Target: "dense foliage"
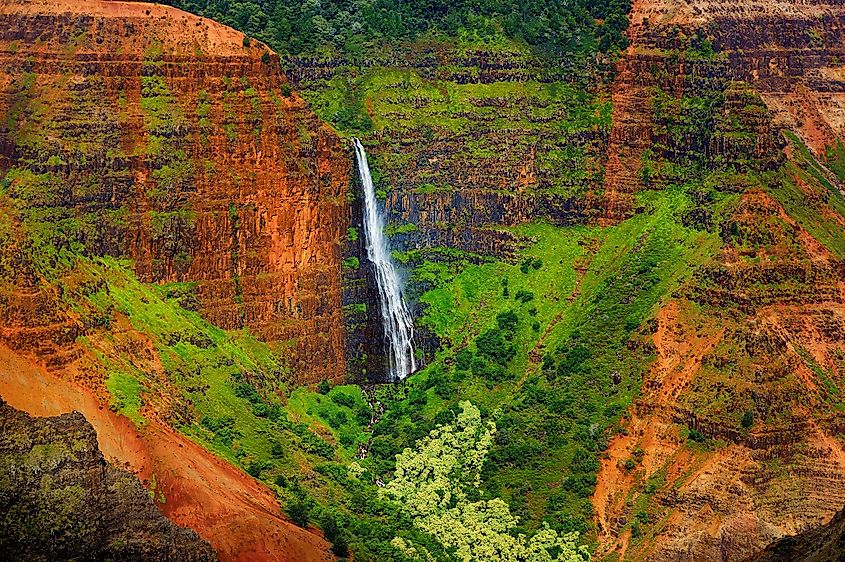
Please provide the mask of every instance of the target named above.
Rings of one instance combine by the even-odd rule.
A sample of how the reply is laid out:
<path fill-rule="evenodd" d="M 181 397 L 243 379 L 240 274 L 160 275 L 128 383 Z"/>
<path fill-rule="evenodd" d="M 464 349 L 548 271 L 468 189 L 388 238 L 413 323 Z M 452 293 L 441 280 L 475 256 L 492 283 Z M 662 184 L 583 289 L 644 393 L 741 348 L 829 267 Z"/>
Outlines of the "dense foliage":
<path fill-rule="evenodd" d="M 469 402 L 463 401 L 454 423 L 437 427 L 417 444 L 416 449 L 407 449 L 396 458 L 395 478 L 382 490 L 385 496 L 398 502 L 416 526 L 436 537 L 445 546 L 455 551 L 457 558 L 465 562 L 486 561 L 576 562 L 590 558 L 587 548 L 577 546 L 578 532 L 560 535 L 546 525 L 528 540 L 525 535 L 513 533 L 519 518 L 512 515 L 507 504 L 499 498 L 478 499 L 482 467 L 492 444 L 496 429 L 494 421 L 482 422 L 480 410 Z M 406 552 L 413 547 L 400 538 L 394 545 Z"/>
<path fill-rule="evenodd" d="M 340 52 L 353 57 L 363 55 L 371 45 L 394 40 L 411 40 L 427 34 L 487 39 L 502 35 L 519 40 L 552 54 L 581 54 L 622 48 L 627 44 L 623 33 L 627 25 L 628 0 L 429 0 L 419 1 L 397 0 L 265 0 L 169 0 L 173 5 L 227 24 L 263 41 L 281 53 L 299 55 L 321 52 Z"/>

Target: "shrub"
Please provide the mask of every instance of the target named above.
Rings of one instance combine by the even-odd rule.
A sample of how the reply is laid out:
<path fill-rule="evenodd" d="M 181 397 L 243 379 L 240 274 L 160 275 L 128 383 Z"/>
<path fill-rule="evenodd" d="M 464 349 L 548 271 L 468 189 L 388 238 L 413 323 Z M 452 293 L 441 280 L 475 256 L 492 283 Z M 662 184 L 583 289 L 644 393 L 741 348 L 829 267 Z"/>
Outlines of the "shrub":
<path fill-rule="evenodd" d="M 317 390 L 320 394 L 325 395 L 327 395 L 331 389 L 330 385 L 328 381 L 324 379 L 319 382 L 317 386 Z"/>
<path fill-rule="evenodd" d="M 252 411 L 253 415 L 257 417 L 264 418 L 269 417 L 269 405 L 262 403 L 252 404 Z"/>
<path fill-rule="evenodd" d="M 259 404 L 263 399 L 254 386 L 246 382 L 240 382 L 235 389 L 235 394 L 237 397 L 246 399 L 253 404 Z"/>
<path fill-rule="evenodd" d="M 274 458 L 280 458 L 284 456 L 285 450 L 281 443 L 274 441 L 271 445 L 271 456 Z"/>
<path fill-rule="evenodd" d="M 512 332 L 515 330 L 519 322 L 519 317 L 511 310 L 510 310 L 497 314 L 496 319 L 498 327 L 503 331 Z"/>
<path fill-rule="evenodd" d="M 339 534 L 332 543 L 331 551 L 337 556 L 343 558 L 349 555 L 348 545 L 348 541 L 344 534 Z"/>
<path fill-rule="evenodd" d="M 593 494 L 596 483 L 596 478 L 595 474 L 580 474 L 568 478 L 564 481 L 563 488 L 568 491 L 572 492 L 582 498 L 589 498 Z"/>
<path fill-rule="evenodd" d="M 300 493 L 287 502 L 285 511 L 292 521 L 300 527 L 307 527 L 310 519 L 310 513 L 313 506 L 313 501 L 303 492 Z"/>
<path fill-rule="evenodd" d="M 369 407 L 365 405 L 361 405 L 356 412 L 356 420 L 359 426 L 367 426 L 372 419 L 372 413 Z"/>
<path fill-rule="evenodd" d="M 642 534 L 638 520 L 634 520 L 631 525 L 631 534 L 632 538 L 640 538 Z"/>
<path fill-rule="evenodd" d="M 242 42 L 244 47 L 249 47 L 251 43 L 250 39 L 249 37 L 245 35 Z"/>
<path fill-rule="evenodd" d="M 471 366 L 472 373 L 477 377 L 490 381 L 498 382 L 508 379 L 510 375 L 505 367 L 496 363 L 493 363 L 482 357 L 478 356 L 473 358 Z"/>
<path fill-rule="evenodd" d="M 320 520 L 320 526 L 327 540 L 332 543 L 332 552 L 339 557 L 345 557 L 349 554 L 348 544 L 348 540 L 343 529 L 343 515 L 335 512 L 326 510 L 322 514 Z"/>
<path fill-rule="evenodd" d="M 465 348 L 457 352 L 455 358 L 456 362 L 455 364 L 457 369 L 465 371 L 470 369 L 471 364 L 473 356 L 472 352 Z"/>
<path fill-rule="evenodd" d="M 346 424 L 348 420 L 345 410 L 339 410 L 333 413 L 330 413 L 325 416 L 326 420 L 333 429 L 338 429 L 342 426 Z"/>
<path fill-rule="evenodd" d="M 497 328 L 487 330 L 478 336 L 476 340 L 476 346 L 479 355 L 488 359 L 502 366 L 506 365 L 515 355 L 515 351 L 512 344 L 506 342 L 501 330 Z"/>
<path fill-rule="evenodd" d="M 530 291 L 527 291 L 523 289 L 519 289 L 515 294 L 514 298 L 518 301 L 525 303 L 529 302 L 534 300 L 534 293 Z"/>
<path fill-rule="evenodd" d="M 706 441 L 706 437 L 698 430 L 694 428 L 690 428 L 688 438 L 692 441 L 702 443 Z"/>
<path fill-rule="evenodd" d="M 269 464 L 265 461 L 252 460 L 247 466 L 245 471 L 254 478 L 259 478 L 261 474 L 265 469 L 269 468 Z"/>
<path fill-rule="evenodd" d="M 356 401 L 354 397 L 348 394 L 335 391 L 330 397 L 333 402 L 338 405 L 346 407 L 352 409 L 355 407 Z"/>
<path fill-rule="evenodd" d="M 428 398 L 426 392 L 418 388 L 413 388 L 409 393 L 409 401 L 411 405 L 416 406 L 424 406 L 427 402 Z"/>
<path fill-rule="evenodd" d="M 752 427 L 754 423 L 754 413 L 750 410 L 746 410 L 742 417 L 741 424 L 743 428 L 748 429 Z"/>

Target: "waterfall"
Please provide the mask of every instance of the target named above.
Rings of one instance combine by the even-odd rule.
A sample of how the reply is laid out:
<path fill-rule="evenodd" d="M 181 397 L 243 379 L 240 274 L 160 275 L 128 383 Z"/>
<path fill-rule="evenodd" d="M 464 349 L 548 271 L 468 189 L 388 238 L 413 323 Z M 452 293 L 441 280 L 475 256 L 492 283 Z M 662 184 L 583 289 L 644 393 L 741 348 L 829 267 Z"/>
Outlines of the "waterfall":
<path fill-rule="evenodd" d="M 357 138 L 353 139 L 358 169 L 364 190 L 364 233 L 367 246 L 367 257 L 374 267 L 379 296 L 379 303 L 388 354 L 388 380 L 392 382 L 403 379 L 409 374 L 416 370 L 413 345 L 413 322 L 401 290 L 401 282 L 391 257 L 387 242 L 383 233 L 384 221 L 378 209 L 372 180 L 364 147 Z"/>

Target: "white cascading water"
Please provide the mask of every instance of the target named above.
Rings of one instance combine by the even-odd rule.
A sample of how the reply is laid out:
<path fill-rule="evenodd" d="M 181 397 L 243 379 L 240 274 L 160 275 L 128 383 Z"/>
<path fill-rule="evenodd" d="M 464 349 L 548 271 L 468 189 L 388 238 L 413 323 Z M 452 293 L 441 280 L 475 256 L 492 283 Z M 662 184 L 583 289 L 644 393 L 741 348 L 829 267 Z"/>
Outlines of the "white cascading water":
<path fill-rule="evenodd" d="M 358 138 L 353 139 L 359 173 L 364 189 L 364 231 L 367 248 L 367 257 L 374 266 L 377 285 L 379 293 L 379 301 L 388 354 L 388 369 L 387 376 L 389 381 L 401 380 L 416 370 L 413 345 L 413 324 L 411 316 L 402 294 L 400 278 L 393 263 L 387 243 L 383 233 L 384 221 L 378 209 L 375 193 L 365 150 Z"/>

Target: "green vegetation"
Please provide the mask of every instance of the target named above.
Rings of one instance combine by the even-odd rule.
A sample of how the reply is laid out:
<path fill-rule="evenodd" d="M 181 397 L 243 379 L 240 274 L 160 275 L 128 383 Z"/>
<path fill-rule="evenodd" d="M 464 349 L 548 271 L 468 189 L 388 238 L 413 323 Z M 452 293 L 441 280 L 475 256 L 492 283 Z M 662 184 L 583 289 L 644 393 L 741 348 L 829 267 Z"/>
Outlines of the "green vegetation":
<path fill-rule="evenodd" d="M 708 316 L 717 317 L 726 334 L 706 357 L 680 405 L 743 435 L 793 413 L 735 382 L 753 378 L 778 342 L 761 342 L 744 327 L 756 305 L 812 291 L 811 250 L 845 258 L 845 200 L 838 186 L 845 175 L 845 147 L 838 143 L 820 158 L 790 134 L 794 157 L 759 156 L 767 109 L 746 87 L 713 79 L 678 96 L 655 87 L 651 103 L 655 142 L 642 156 L 641 180 L 651 189 L 635 194 L 632 218 L 602 228 L 590 220 L 604 184 L 603 157 L 612 108 L 606 92 L 585 80 L 620 49 L 628 2 L 394 2 L 277 2 L 180 0 L 175 3 L 232 24 L 288 55 L 345 61 L 327 78 L 302 85 L 311 107 L 345 134 L 359 134 L 372 150 L 370 161 L 379 199 L 396 189 L 447 214 L 447 218 L 397 217 L 384 230 L 398 242 L 393 257 L 410 271 L 408 291 L 423 311 L 416 325 L 436 344 L 425 368 L 402 384 L 375 388 L 319 382 L 314 388 L 292 386 L 287 342 L 266 344 L 245 330 L 222 330 L 201 317 L 196 283 L 145 284 L 120 248 L 102 246 L 103 232 L 126 231 L 128 212 L 123 206 L 88 214 L 70 203 L 102 198 L 96 178 L 70 177 L 65 169 L 84 155 L 126 170 L 119 137 L 46 150 L 53 134 L 47 108 L 38 106 L 35 74 L 18 77 L 8 119 L 22 122 L 20 145 L 32 148 L 32 161 L 11 168 L 0 183 L 0 280 L 9 285 L 19 273 L 57 297 L 55 304 L 85 328 L 76 343 L 85 351 L 85 366 L 106 385 L 112 408 L 143 427 L 147 410 L 159 414 L 180 431 L 273 489 L 282 508 L 297 525 L 319 525 L 337 555 L 362 560 L 585 560 L 594 535 L 592 505 L 600 462 L 611 438 L 625 431 L 625 418 L 655 357 L 655 313 L 669 298 L 684 300 L 702 333 Z M 186 198 L 199 174 L 215 171 L 188 156 L 179 130 L 195 128 L 204 147 L 210 143 L 212 99 L 205 89 L 187 103 L 176 98 L 159 70 L 162 47 L 154 44 L 147 51 L 140 103 L 146 142 L 136 153 L 151 171 L 143 197 L 143 227 L 168 263 L 152 263 L 171 278 L 191 268 L 190 237 L 197 216 Z M 665 470 L 642 478 L 645 452 L 636 448 L 618 464 L 635 482 L 628 508 L 632 545 L 644 539 L 659 520 L 654 494 L 671 483 Z M 224 79 L 221 127 L 229 143 L 260 134 L 263 126 L 260 94 L 245 78 Z M 401 249 L 401 240 L 427 240 L 428 231 L 498 235 L 515 242 L 498 256 L 446 247 Z M 554 208 L 547 218 L 509 228 L 483 217 L 485 196 L 504 209 L 510 200 Z M 833 409 L 842 408 L 837 374 L 798 344 L 792 352 L 819 384 L 816 394 Z M 690 421 L 679 429 L 683 448 L 702 456 L 725 445 L 705 425 Z M 718 57 L 709 38 L 699 34 L 682 43 L 689 60 L 704 62 Z M 753 267 L 785 256 L 794 267 L 758 275 Z M 227 210 L 234 240 L 246 215 L 233 200 Z M 317 142 L 302 122 L 289 131 L 305 148 Z M 232 281 L 239 313 L 243 315 L 247 290 L 236 273 Z M 772 363 L 785 372 L 780 390 L 795 388 L 794 366 Z M 501 62 L 501 75 L 482 75 L 482 57 Z M 364 316 L 367 303 L 346 303 L 345 314 Z M 362 266 L 357 256 L 341 262 L 349 277 Z M 736 254 L 729 269 L 717 258 L 725 245 Z M 353 226 L 340 236 L 357 248 L 361 234 Z M 820 243 L 809 251 L 798 237 L 802 228 Z"/>
<path fill-rule="evenodd" d="M 546 191 L 569 197 L 581 197 L 601 180 L 594 153 L 583 140 L 610 129 L 610 115 L 607 102 L 599 96 L 586 93 L 578 86 L 558 81 L 548 82 L 535 79 L 482 83 L 458 81 L 449 77 L 434 80 L 418 69 L 373 66 L 362 69 L 339 67 L 331 79 L 305 84 L 304 93 L 319 116 L 345 132 L 366 139 L 378 136 L 381 144 L 370 155 L 371 170 L 377 191 L 381 194 L 398 187 L 414 188 L 417 195 L 454 191 L 455 187 L 434 185 L 448 171 L 457 171 L 476 166 L 480 169 L 520 168 L 526 158 L 536 158 L 539 177 L 529 189 Z M 449 138 L 452 150 L 438 156 L 438 172 L 427 167 L 412 166 L 413 157 L 433 140 Z M 538 68 L 537 74 L 543 75 L 543 63 L 531 58 L 519 45 L 512 45 L 507 54 L 519 64 Z M 492 122 L 497 130 L 521 132 L 509 139 L 509 150 L 504 153 L 500 150 L 501 137 L 491 132 L 465 139 L 472 132 L 489 128 Z M 406 223 L 388 226 L 388 234 L 411 232 L 417 225 Z M 483 186 L 488 189 L 507 189 L 492 176 Z M 406 147 L 407 139 L 417 139 L 419 144 L 410 154 Z M 452 227 L 459 226 L 469 216 L 452 220 Z"/>
<path fill-rule="evenodd" d="M 399 535 L 434 554 L 438 560 L 451 560 L 441 544 L 421 530 L 407 531 L 411 526 L 392 500 L 380 498 L 371 473 L 355 462 L 356 454 L 370 439 L 369 427 L 373 414 L 359 387 L 319 384 L 319 393 L 303 388 L 289 389 L 283 353 L 252 337 L 247 331 L 223 331 L 182 305 L 193 302 L 191 284 L 150 285 L 139 282 L 125 260 L 77 256 L 60 281 L 65 288 L 62 299 L 85 324 L 95 328 L 78 340 L 94 361 L 87 368 L 103 374 L 115 408 L 141 426 L 146 422 L 140 411 L 145 407 L 171 412 L 170 423 L 180 431 L 274 489 L 284 510 L 298 524 L 318 523 L 322 527 L 339 556 L 354 550 L 356 559 L 374 561 L 404 558 L 391 541 Z M 109 327 L 121 321 L 130 327 L 114 333 Z M 167 501 L 159 490 L 150 489 L 158 502 Z M 147 341 L 152 345 L 153 359 L 146 352 Z"/>
<path fill-rule="evenodd" d="M 400 41 L 410 41 L 423 36 L 443 36 L 495 43 L 505 37 L 519 40 L 551 54 L 585 57 L 598 51 L 618 50 L 628 45 L 624 35 L 630 3 L 624 0 L 578 0 L 574 2 L 529 0 L 521 1 L 512 0 L 404 2 L 396 0 L 379 0 L 372 2 L 331 0 L 301 4 L 292 0 L 277 0 L 270 2 L 243 0 L 221 3 L 208 0 L 171 0 L 173 5 L 225 23 L 265 42 L 279 52 L 293 55 L 341 53 L 358 60 L 375 45 Z M 249 46 L 249 39 L 244 37 L 244 46 Z"/>
<path fill-rule="evenodd" d="M 529 539 L 524 536 L 510 534 L 518 522 L 502 499 L 475 499 L 480 495 L 481 471 L 496 433 L 496 424 L 491 421 L 483 424 L 479 409 L 468 402 L 462 402 L 454 424 L 439 426 L 419 441 L 415 450 L 407 449 L 397 456 L 395 475 L 382 491 L 383 495 L 398 502 L 417 527 L 437 537 L 443 545 L 455 551 L 455 556 L 464 562 L 525 561 L 573 561 L 590 560 L 587 548 L 577 546 L 578 532 L 561 536 L 546 525 Z M 425 552 L 423 548 L 398 537 L 393 541 L 404 551 Z"/>
<path fill-rule="evenodd" d="M 537 223 L 515 229 L 535 241 L 518 264 L 495 262 L 482 264 L 423 262 L 416 267 L 411 286 L 429 287 L 419 298 L 427 307 L 420 323 L 439 335 L 444 346 L 436 361 L 409 382 L 407 397 L 391 401 L 387 413 L 374 429 L 372 452 L 379 473 L 394 470 L 394 456 L 451 415 L 459 400 L 470 399 L 486 412 L 498 411 L 497 431 L 483 475 L 485 493 L 505 499 L 519 518 L 521 532 L 537 531 L 545 522 L 558 532 L 591 530 L 591 497 L 600 455 L 639 388 L 641 376 L 652 360 L 646 348 L 635 344 L 648 334 L 639 331 L 653 315 L 658 304 L 721 246 L 718 235 L 682 225 L 684 211 L 696 205 L 685 187 L 644 195 L 642 201 L 649 211 L 611 228 L 561 228 Z M 731 196 L 717 195 L 713 205 L 717 210 L 731 201 Z"/>
<path fill-rule="evenodd" d="M 117 411 L 125 415 L 137 425 L 143 425 L 145 421 L 140 412 L 143 402 L 141 394 L 143 388 L 139 380 L 130 374 L 118 371 L 112 371 L 106 381 L 106 387 L 113 399 L 112 407 Z"/>
<path fill-rule="evenodd" d="M 786 133 L 797 152 L 796 158 L 786 166 L 786 174 L 782 174 L 777 180 L 768 182 L 769 189 L 792 217 L 815 238 L 839 258 L 845 258 L 845 232 L 840 225 L 845 216 L 845 197 L 834 183 L 836 176 L 819 162 L 793 133 Z M 807 189 L 815 191 L 815 197 L 806 197 Z M 835 171 L 837 162 L 834 158 L 831 168 Z M 835 213 L 827 212 L 827 208 L 832 209 Z M 834 151 L 830 156 L 836 156 Z"/>

